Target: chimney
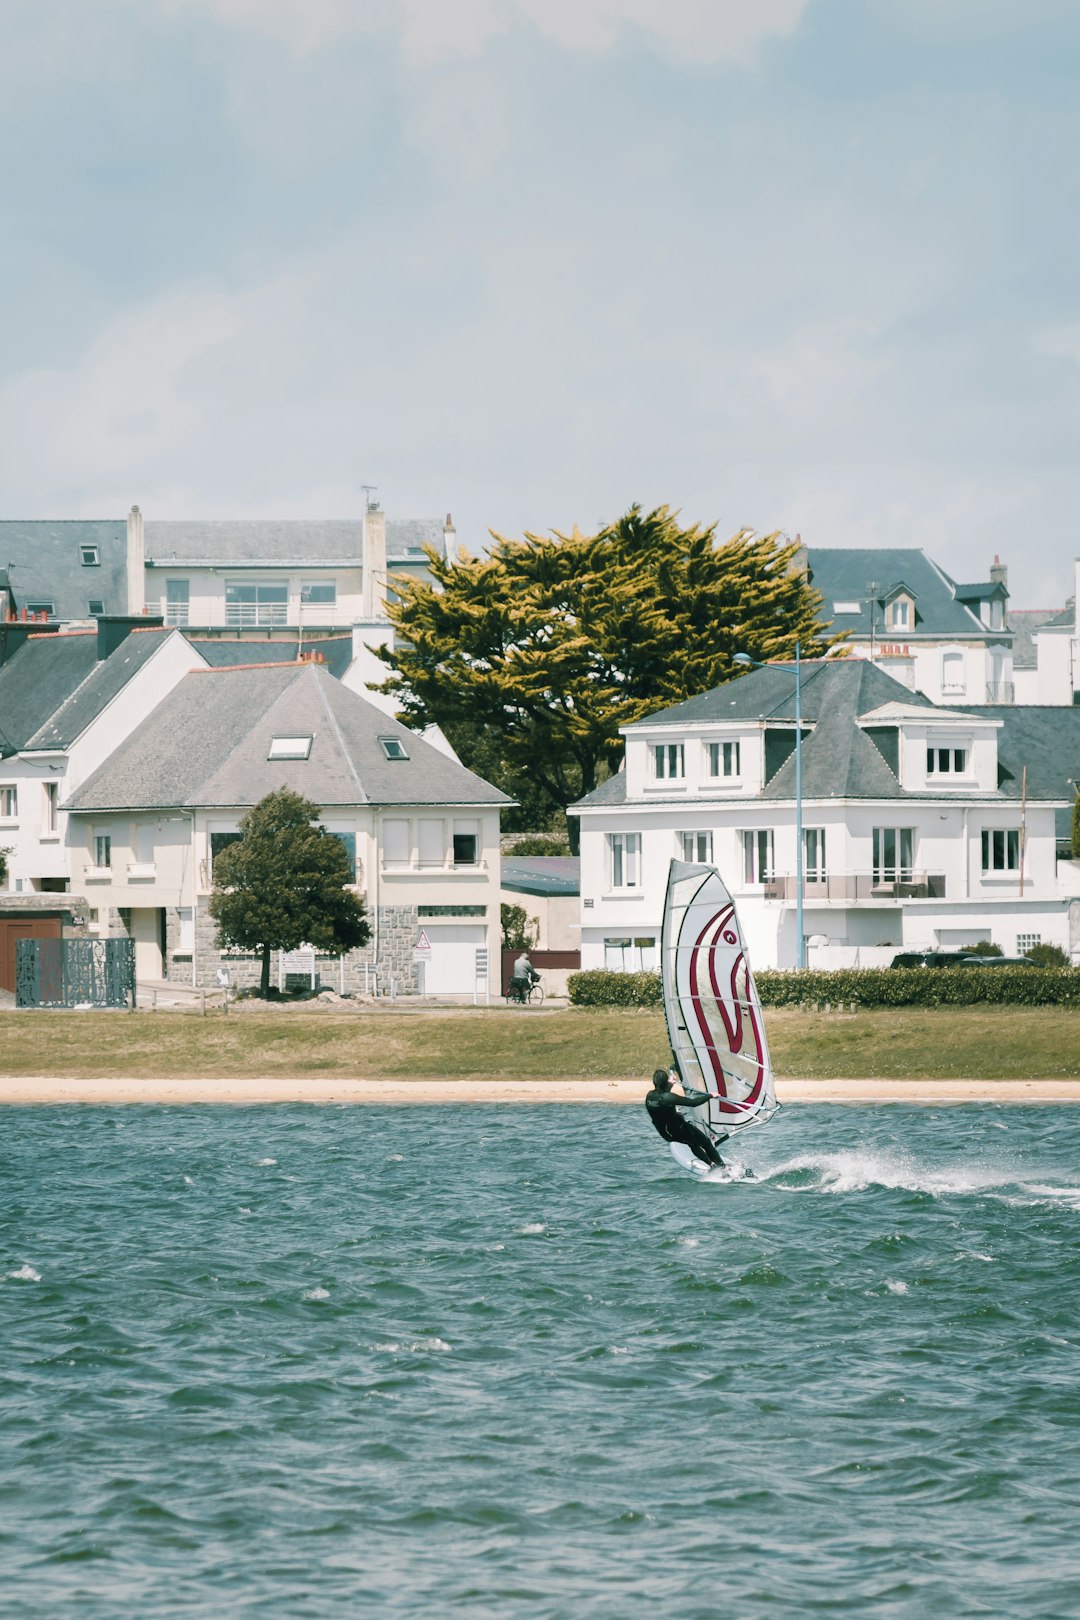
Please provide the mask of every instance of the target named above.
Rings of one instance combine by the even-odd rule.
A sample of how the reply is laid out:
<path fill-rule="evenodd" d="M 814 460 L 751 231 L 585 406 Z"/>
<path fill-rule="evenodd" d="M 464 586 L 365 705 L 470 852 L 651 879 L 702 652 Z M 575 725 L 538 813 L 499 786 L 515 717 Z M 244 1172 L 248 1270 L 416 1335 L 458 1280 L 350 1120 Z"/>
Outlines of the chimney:
<path fill-rule="evenodd" d="M 378 507 L 369 506 L 363 518 L 363 549 L 362 616 L 368 621 L 385 617 L 385 598 L 387 569 L 385 515 Z"/>
<path fill-rule="evenodd" d="M 1007 579 L 1008 571 L 1007 566 L 1001 563 L 999 556 L 995 554 L 993 565 L 989 568 L 989 579 L 992 584 L 999 584 L 1007 588 Z"/>
<path fill-rule="evenodd" d="M 453 565 L 457 560 L 458 555 L 456 530 L 453 523 L 452 516 L 448 511 L 445 521 L 443 533 L 444 541 L 444 555 L 448 564 Z"/>
<path fill-rule="evenodd" d="M 127 614 L 140 616 L 145 610 L 145 550 L 143 517 L 138 506 L 133 504 L 127 519 L 127 545 L 126 562 L 127 584 Z"/>
<path fill-rule="evenodd" d="M 117 615 L 103 615 L 97 618 L 97 655 L 99 662 L 108 658 L 133 630 L 161 628 L 164 622 L 162 615 L 150 616 L 143 611 L 137 614 Z"/>

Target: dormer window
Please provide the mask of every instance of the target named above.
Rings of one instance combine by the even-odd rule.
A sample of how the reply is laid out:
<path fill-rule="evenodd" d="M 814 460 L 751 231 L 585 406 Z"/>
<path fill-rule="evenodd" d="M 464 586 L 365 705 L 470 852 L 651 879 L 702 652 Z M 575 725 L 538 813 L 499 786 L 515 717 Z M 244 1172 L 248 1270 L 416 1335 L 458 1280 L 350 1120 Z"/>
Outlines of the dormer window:
<path fill-rule="evenodd" d="M 681 779 L 685 777 L 684 756 L 684 745 L 680 743 L 652 744 L 653 774 L 656 779 Z"/>
<path fill-rule="evenodd" d="M 409 755 L 401 739 L 395 736 L 385 736 L 378 739 L 385 757 L 389 760 L 407 760 Z"/>
<path fill-rule="evenodd" d="M 911 626 L 911 602 L 905 598 L 899 598 L 890 605 L 889 612 L 889 623 L 892 629 L 899 631 L 909 630 Z"/>
<path fill-rule="evenodd" d="M 271 760 L 309 760 L 313 739 L 312 735 L 305 736 L 276 736 L 272 738 L 267 758 Z"/>
<path fill-rule="evenodd" d="M 965 774 L 967 767 L 967 750 L 959 748 L 937 747 L 927 747 L 927 775 L 952 775 Z"/>
<path fill-rule="evenodd" d="M 100 567 L 100 560 L 99 549 L 97 545 L 88 544 L 80 546 L 81 563 L 83 567 Z"/>

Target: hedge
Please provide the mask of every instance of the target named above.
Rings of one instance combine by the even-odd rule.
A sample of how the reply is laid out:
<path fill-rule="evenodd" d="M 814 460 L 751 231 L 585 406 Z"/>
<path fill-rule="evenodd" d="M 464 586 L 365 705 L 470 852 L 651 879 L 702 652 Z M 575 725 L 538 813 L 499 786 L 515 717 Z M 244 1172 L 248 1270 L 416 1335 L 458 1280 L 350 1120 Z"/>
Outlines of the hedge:
<path fill-rule="evenodd" d="M 1080 1007 L 1080 968 L 1049 969 L 1013 967 L 975 968 L 861 969 L 793 972 L 767 971 L 755 975 L 762 1004 L 767 1007 L 793 1007 L 803 1005 L 854 1005 L 865 1008 L 914 1006 L 923 1007 L 987 1004 L 1035 1006 L 1060 1005 Z M 656 1007 L 662 1003 L 661 980 L 657 973 L 623 973 L 593 970 L 569 975 L 568 998 L 576 1006 Z"/>

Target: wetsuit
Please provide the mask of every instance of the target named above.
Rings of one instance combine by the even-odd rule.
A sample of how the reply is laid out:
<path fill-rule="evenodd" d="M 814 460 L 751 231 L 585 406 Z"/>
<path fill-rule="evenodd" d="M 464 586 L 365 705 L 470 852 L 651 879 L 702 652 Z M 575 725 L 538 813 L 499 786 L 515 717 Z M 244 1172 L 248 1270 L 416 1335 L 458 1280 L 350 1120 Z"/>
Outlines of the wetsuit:
<path fill-rule="evenodd" d="M 696 1125 L 681 1114 L 679 1109 L 698 1107 L 708 1103 L 708 1093 L 692 1091 L 684 1095 L 654 1088 L 647 1093 L 645 1105 L 654 1128 L 667 1141 L 677 1141 L 688 1145 L 696 1157 L 714 1166 L 722 1166 L 724 1162 L 717 1151 L 712 1139 Z"/>

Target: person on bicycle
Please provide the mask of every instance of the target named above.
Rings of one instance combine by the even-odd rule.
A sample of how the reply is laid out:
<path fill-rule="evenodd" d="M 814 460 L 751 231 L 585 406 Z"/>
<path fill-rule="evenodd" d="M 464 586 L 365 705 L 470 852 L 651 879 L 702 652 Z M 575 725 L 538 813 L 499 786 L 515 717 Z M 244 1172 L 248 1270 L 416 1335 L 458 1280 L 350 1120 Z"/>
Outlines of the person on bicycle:
<path fill-rule="evenodd" d="M 532 965 L 526 950 L 522 950 L 521 954 L 516 958 L 510 983 L 510 993 L 523 1003 L 527 1001 L 532 986 L 539 981 L 540 975 Z"/>

